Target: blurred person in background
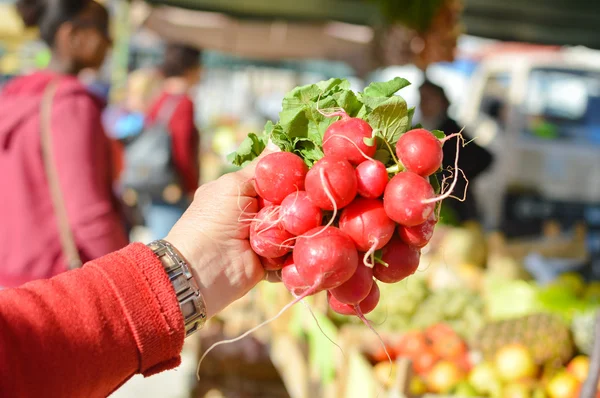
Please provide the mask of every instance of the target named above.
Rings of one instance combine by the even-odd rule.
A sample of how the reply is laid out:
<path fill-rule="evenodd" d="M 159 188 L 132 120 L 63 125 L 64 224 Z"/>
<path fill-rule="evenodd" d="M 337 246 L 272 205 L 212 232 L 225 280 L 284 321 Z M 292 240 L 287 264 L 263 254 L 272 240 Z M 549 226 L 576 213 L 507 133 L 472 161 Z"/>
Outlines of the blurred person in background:
<path fill-rule="evenodd" d="M 104 127 L 110 137 L 125 143 L 130 139 L 140 134 L 144 126 L 146 114 L 149 107 L 160 93 L 162 82 L 162 77 L 161 72 L 153 69 L 139 69 L 131 72 L 127 77 L 126 89 L 123 98 L 116 103 L 109 105 L 103 115 L 103 121 Z"/>
<path fill-rule="evenodd" d="M 450 103 L 444 89 L 428 80 L 419 87 L 420 97 L 420 103 L 421 125 L 428 130 L 440 130 L 449 135 L 459 132 L 462 128 L 448 114 Z M 465 175 L 460 174 L 454 192 L 453 196 L 462 198 L 468 182 L 472 184 L 482 172 L 489 168 L 493 161 L 493 157 L 491 153 L 472 140 L 467 131 L 461 132 L 468 145 L 460 147 L 458 165 Z M 480 221 L 476 199 L 474 195 L 474 190 L 469 189 L 463 202 L 453 198 L 444 201 L 443 210 L 450 210 L 450 215 L 456 223 L 462 223 L 468 221 Z M 453 168 L 457 154 L 456 142 L 458 138 L 454 137 L 443 144 L 443 169 Z M 450 175 L 445 171 L 444 176 Z"/>
<path fill-rule="evenodd" d="M 200 60 L 201 52 L 194 48 L 178 44 L 168 44 L 165 49 L 164 60 L 160 68 L 163 78 L 161 91 L 154 102 L 150 105 L 146 114 L 143 131 L 126 145 L 125 166 L 122 182 L 125 190 L 124 201 L 131 206 L 137 203 L 153 239 L 164 237 L 186 209 L 199 183 L 199 134 L 195 124 L 194 105 L 189 92 L 199 82 L 201 69 Z"/>
<path fill-rule="evenodd" d="M 92 0 L 18 0 L 17 8 L 27 26 L 39 26 L 41 37 L 51 49 L 52 55 L 48 68 L 30 75 L 16 78 L 6 85 L 0 94 L 0 170 L 4 171 L 0 192 L 0 256 L 4 259 L 0 269 L 0 287 L 17 286 L 34 279 L 48 278 L 88 261 L 124 247 L 128 243 L 119 215 L 118 205 L 112 190 L 112 155 L 110 143 L 102 129 L 100 117 L 103 104 L 76 78 L 83 69 L 100 67 L 111 44 L 108 32 L 109 17 L 106 8 Z"/>

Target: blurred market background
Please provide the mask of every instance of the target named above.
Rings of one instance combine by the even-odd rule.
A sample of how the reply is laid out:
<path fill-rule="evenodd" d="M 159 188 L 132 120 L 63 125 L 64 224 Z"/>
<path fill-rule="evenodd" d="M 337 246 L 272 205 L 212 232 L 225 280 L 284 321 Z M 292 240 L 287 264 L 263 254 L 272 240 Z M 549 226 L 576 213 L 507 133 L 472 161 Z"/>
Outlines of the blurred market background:
<path fill-rule="evenodd" d="M 493 164 L 468 187 L 478 199 L 479 218 L 462 223 L 448 212 L 423 253 L 419 272 L 398 286 L 382 286 L 382 303 L 369 317 L 383 338 L 393 361 L 391 365 L 376 336 L 357 320 L 331 314 L 322 295 L 308 301 L 314 316 L 300 304 L 279 319 L 238 343 L 218 347 L 202 365 L 200 382 L 195 378 L 198 358 L 211 342 L 236 336 L 275 314 L 291 298 L 282 286 L 264 284 L 209 323 L 202 333 L 186 342 L 181 368 L 147 379 L 135 377 L 112 396 L 117 397 L 400 397 L 442 394 L 446 396 L 575 398 L 589 372 L 595 313 L 600 307 L 600 50 L 600 2 L 580 0 L 200 0 L 104 1 L 112 15 L 114 47 L 102 70 L 84 76 L 115 105 L 126 101 L 128 83 L 133 76 L 151 72 L 159 64 L 166 41 L 179 41 L 202 49 L 202 77 L 194 96 L 200 140 L 201 182 L 209 181 L 233 169 L 225 159 L 250 131 L 260 132 L 266 120 L 277 120 L 283 94 L 297 86 L 335 77 L 348 78 L 357 91 L 370 83 L 402 76 L 413 83 L 400 92 L 410 106 L 419 106 L 419 86 L 426 79 L 443 88 L 450 102 L 449 115 L 495 157 Z M 46 66 L 50 54 L 33 30 L 24 29 L 11 0 L 0 0 L 0 86 L 14 77 Z M 142 220 L 132 231 L 132 239 L 144 241 L 148 239 Z"/>

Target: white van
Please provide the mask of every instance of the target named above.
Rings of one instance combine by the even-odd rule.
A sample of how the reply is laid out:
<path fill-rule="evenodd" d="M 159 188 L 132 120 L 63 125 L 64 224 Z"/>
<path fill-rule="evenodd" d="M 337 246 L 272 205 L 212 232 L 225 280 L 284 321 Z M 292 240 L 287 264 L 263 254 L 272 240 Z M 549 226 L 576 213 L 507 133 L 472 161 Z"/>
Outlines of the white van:
<path fill-rule="evenodd" d="M 576 50 L 561 50 L 544 52 L 505 54 L 486 57 L 478 67 L 472 78 L 468 93 L 462 102 L 458 123 L 466 126 L 478 143 L 494 153 L 495 161 L 493 168 L 478 179 L 477 192 L 486 227 L 500 229 L 510 236 L 537 235 L 543 220 L 554 219 L 568 226 L 578 220 L 586 220 L 589 226 L 600 226 L 600 61 L 595 53 Z"/>

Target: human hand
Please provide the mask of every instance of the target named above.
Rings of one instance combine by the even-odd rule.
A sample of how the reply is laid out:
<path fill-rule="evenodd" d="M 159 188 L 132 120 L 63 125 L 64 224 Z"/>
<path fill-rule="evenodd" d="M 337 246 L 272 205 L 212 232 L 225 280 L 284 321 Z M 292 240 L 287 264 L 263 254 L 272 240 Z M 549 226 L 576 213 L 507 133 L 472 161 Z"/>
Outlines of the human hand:
<path fill-rule="evenodd" d="M 191 266 L 206 303 L 208 318 L 212 317 L 234 301 L 240 298 L 266 276 L 259 258 L 251 248 L 249 241 L 249 218 L 258 211 L 253 179 L 257 160 L 240 171 L 225 175 L 216 180 L 203 185 L 195 193 L 193 202 L 165 239 L 178 249 Z M 266 149 L 261 157 L 270 152 Z"/>

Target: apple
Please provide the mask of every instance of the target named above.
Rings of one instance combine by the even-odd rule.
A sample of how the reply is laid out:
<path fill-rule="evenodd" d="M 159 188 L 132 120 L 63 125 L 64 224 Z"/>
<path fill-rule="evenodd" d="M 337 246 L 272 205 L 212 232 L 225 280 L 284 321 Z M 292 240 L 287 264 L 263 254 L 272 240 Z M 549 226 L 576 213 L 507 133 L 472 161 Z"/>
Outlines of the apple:
<path fill-rule="evenodd" d="M 455 364 L 446 360 L 441 360 L 434 365 L 434 366 L 426 376 L 426 385 L 431 392 L 438 393 L 446 393 L 458 385 L 458 383 L 465 379 L 464 372 Z"/>
<path fill-rule="evenodd" d="M 535 377 L 539 371 L 529 350 L 524 345 L 518 344 L 511 344 L 503 347 L 496 353 L 494 364 L 497 371 L 501 379 L 506 382 L 512 382 Z"/>
<path fill-rule="evenodd" d="M 567 372 L 560 372 L 552 378 L 549 382 L 546 387 L 546 391 L 550 398 L 572 398 L 577 397 L 577 393 L 581 387 L 581 383 L 571 374 Z"/>
<path fill-rule="evenodd" d="M 531 387 L 524 383 L 510 383 L 503 387 L 502 394 L 502 398 L 531 398 L 533 392 Z"/>
<path fill-rule="evenodd" d="M 377 363 L 374 367 L 374 371 L 375 379 L 379 382 L 384 386 L 390 388 L 396 377 L 397 368 L 396 364 L 390 364 L 389 361 L 385 361 Z"/>
<path fill-rule="evenodd" d="M 492 363 L 487 362 L 482 362 L 474 367 L 469 374 L 468 379 L 469 383 L 475 388 L 477 392 L 483 395 L 491 394 L 498 391 L 501 387 L 501 383 L 498 374 Z"/>
<path fill-rule="evenodd" d="M 418 377 L 412 377 L 409 386 L 409 391 L 411 395 L 415 396 L 419 396 L 424 395 L 427 391 L 427 387 L 423 379 L 417 376 Z"/>
<path fill-rule="evenodd" d="M 579 355 L 572 359 L 567 366 L 567 371 L 572 375 L 580 382 L 584 382 L 588 376 L 589 372 L 590 364 L 590 358 L 584 355 Z"/>

